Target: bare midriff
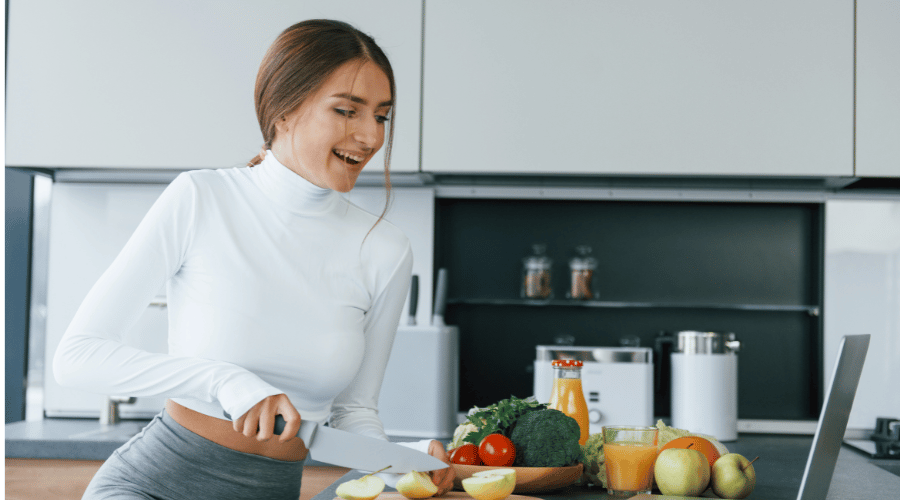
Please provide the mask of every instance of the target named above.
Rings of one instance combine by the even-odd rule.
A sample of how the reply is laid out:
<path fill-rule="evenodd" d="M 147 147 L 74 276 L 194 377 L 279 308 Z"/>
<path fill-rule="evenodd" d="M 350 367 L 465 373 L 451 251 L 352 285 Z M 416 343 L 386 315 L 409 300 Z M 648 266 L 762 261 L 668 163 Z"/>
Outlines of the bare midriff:
<path fill-rule="evenodd" d="M 279 436 L 274 436 L 267 441 L 259 441 L 256 436 L 248 437 L 234 430 L 232 422 L 203 414 L 187 408 L 171 400 L 166 401 L 166 412 L 179 424 L 198 435 L 217 444 L 240 452 L 268 457 L 273 459 L 285 461 L 299 461 L 304 459 L 308 452 L 302 440 L 296 436 L 283 443 L 278 442 Z"/>

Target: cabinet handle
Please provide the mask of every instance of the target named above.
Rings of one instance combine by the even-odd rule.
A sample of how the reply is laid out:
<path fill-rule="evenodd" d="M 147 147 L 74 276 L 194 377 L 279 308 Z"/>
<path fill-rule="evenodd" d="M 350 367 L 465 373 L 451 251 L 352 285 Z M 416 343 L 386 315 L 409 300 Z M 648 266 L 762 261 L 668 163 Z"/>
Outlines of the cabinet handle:
<path fill-rule="evenodd" d="M 157 296 L 150 301 L 149 306 L 154 307 L 167 308 L 167 296 Z"/>

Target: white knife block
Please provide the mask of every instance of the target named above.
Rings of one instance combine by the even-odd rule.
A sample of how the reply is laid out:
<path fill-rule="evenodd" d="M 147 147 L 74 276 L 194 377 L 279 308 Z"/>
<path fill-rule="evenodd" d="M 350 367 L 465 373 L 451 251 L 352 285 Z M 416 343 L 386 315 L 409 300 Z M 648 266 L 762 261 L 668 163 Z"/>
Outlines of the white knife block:
<path fill-rule="evenodd" d="M 385 431 L 390 437 L 410 437 L 440 439 L 451 438 L 457 425 L 459 393 L 459 332 L 457 327 L 441 325 L 424 325 L 420 326 L 400 326 L 395 339 L 379 397 L 379 416 L 383 423 Z"/>

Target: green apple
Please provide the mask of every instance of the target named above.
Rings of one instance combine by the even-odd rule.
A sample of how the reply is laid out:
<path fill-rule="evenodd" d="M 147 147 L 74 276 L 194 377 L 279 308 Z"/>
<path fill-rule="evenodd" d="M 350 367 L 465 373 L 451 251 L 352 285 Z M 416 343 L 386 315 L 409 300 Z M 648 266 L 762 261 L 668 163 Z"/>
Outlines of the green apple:
<path fill-rule="evenodd" d="M 416 471 L 411 471 L 400 478 L 396 484 L 396 488 L 399 493 L 405 497 L 411 499 L 420 499 L 434 496 L 437 492 L 438 488 L 433 482 L 427 473 Z"/>
<path fill-rule="evenodd" d="M 340 497 L 346 500 L 371 500 L 378 496 L 383 491 L 385 484 L 382 479 L 373 475 L 369 474 L 358 479 L 345 482 L 339 485 L 336 490 L 336 494 Z"/>
<path fill-rule="evenodd" d="M 755 489 L 756 474 L 751 462 L 741 455 L 736 453 L 729 453 L 720 457 L 713 465 L 711 475 L 711 481 L 713 492 L 720 497 L 732 499 L 741 499 L 747 497 Z"/>
<path fill-rule="evenodd" d="M 707 458 L 701 452 L 688 448 L 670 448 L 661 451 L 657 457 L 654 467 L 654 474 L 656 483 L 663 495 L 692 496 L 697 496 L 708 488 L 710 477 L 710 468 Z"/>
<path fill-rule="evenodd" d="M 469 477 L 461 481 L 463 489 L 470 495 L 477 500 L 501 500 L 512 494 L 515 488 L 516 482 L 516 470 L 507 468 L 501 468 L 476 472 Z"/>

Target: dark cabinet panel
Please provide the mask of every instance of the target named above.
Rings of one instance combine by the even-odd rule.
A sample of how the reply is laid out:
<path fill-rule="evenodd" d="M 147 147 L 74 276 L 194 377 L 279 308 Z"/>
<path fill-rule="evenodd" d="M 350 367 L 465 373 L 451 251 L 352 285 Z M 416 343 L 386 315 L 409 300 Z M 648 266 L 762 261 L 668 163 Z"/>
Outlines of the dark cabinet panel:
<path fill-rule="evenodd" d="M 437 208 L 437 266 L 449 269 L 447 322 L 461 327 L 460 410 L 487 405 L 509 396 L 526 397 L 533 393 L 533 364 L 536 345 L 570 342 L 576 345 L 617 346 L 621 337 L 639 337 L 642 346 L 652 347 L 659 333 L 686 330 L 728 331 L 736 333 L 743 345 L 739 357 L 739 419 L 814 419 L 821 404 L 822 205 L 815 204 L 487 200 L 478 199 L 440 199 Z M 532 243 L 544 243 L 554 263 L 552 280 L 555 298 L 551 305 L 530 304 L 519 300 L 522 258 L 529 254 Z M 577 245 L 590 245 L 599 264 L 596 273 L 599 307 L 581 307 L 564 301 L 568 282 L 568 261 Z M 658 407 L 659 416 L 667 416 L 667 408 Z M 667 374 L 662 373 L 661 386 L 668 383 Z"/>
<path fill-rule="evenodd" d="M 5 168 L 5 422 L 9 423 L 24 420 L 25 414 L 25 388 L 24 381 L 26 366 L 29 309 L 31 234 L 33 176 L 27 173 L 13 168 Z"/>

